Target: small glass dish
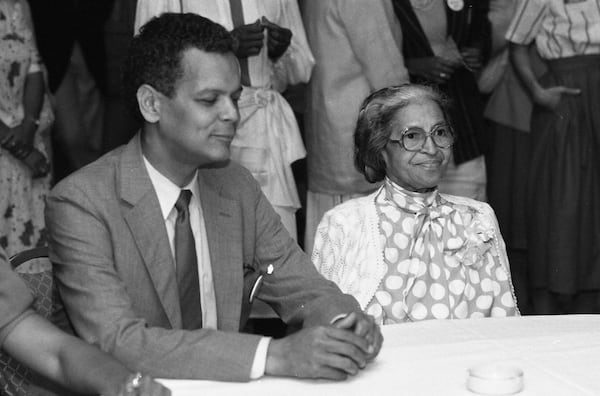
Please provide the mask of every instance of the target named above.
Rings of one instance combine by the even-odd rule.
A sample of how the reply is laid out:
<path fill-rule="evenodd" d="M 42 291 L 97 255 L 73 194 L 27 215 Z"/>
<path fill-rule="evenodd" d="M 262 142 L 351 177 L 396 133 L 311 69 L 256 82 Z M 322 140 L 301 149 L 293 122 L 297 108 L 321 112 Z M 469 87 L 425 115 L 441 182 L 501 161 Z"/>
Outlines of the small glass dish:
<path fill-rule="evenodd" d="M 523 370 L 515 366 L 497 363 L 488 363 L 479 365 L 472 367 L 468 370 L 467 389 L 475 393 L 482 395 L 508 395 L 515 394 L 521 391 L 524 387 Z"/>

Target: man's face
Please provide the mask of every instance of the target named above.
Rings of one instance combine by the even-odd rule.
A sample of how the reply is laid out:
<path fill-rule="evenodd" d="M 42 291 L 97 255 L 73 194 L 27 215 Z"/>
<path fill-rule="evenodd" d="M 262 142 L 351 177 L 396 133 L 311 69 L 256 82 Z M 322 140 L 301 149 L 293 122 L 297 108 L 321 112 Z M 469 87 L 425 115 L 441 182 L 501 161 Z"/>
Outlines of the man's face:
<path fill-rule="evenodd" d="M 175 91 L 171 98 L 160 94 L 160 118 L 158 122 L 157 143 L 162 146 L 161 151 L 167 155 L 163 158 L 172 163 L 202 167 L 227 161 L 230 156 L 230 144 L 234 136 L 239 117 L 237 102 L 241 93 L 239 65 L 233 54 L 208 53 L 193 47 L 184 51 L 181 61 L 182 75 L 175 85 Z"/>

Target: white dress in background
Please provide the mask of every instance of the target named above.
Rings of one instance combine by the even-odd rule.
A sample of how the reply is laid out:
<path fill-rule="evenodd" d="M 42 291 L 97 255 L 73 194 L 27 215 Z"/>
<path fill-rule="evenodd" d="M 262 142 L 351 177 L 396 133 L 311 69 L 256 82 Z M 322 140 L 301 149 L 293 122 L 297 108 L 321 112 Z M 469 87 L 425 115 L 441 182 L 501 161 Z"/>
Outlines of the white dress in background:
<path fill-rule="evenodd" d="M 20 252 L 46 243 L 44 213 L 46 196 L 50 187 L 50 175 L 33 180 L 31 170 L 21 161 L 4 149 L 0 147 L 0 223 L 0 246 L 11 256 Z M 24 118 L 23 97 L 27 74 L 40 72 L 42 68 L 41 59 L 35 45 L 28 4 L 22 0 L 16 1 L 0 1 L 0 75 L 0 120 L 9 127 L 13 128 L 21 124 Z M 49 148 L 49 128 L 53 120 L 53 114 L 46 97 L 39 118 L 39 125 L 34 137 L 33 146 L 48 158 Z"/>

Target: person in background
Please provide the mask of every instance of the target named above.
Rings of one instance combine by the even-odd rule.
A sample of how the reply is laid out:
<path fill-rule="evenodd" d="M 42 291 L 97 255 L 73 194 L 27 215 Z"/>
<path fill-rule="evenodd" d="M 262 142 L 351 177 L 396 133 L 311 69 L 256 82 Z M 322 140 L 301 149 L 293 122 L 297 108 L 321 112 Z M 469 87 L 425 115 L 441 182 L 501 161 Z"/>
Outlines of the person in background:
<path fill-rule="evenodd" d="M 121 0 L 114 2 L 111 13 L 104 25 L 104 42 L 106 58 L 106 85 L 104 119 L 102 142 L 102 153 L 106 153 L 121 145 L 126 144 L 135 134 L 141 126 L 141 122 L 127 108 L 126 101 L 122 87 L 121 67 L 127 55 L 127 50 L 134 35 L 134 24 L 137 4 L 137 0 Z"/>
<path fill-rule="evenodd" d="M 341 293 L 335 284 L 324 279 L 290 236 L 250 173 L 230 159 L 230 148 L 239 120 L 238 105 L 242 92 L 240 68 L 229 32 L 222 26 L 194 13 L 165 13 L 149 21 L 134 38 L 124 68 L 124 84 L 131 107 L 143 120 L 143 128 L 131 141 L 62 181 L 54 188 L 48 200 L 47 218 L 50 256 L 66 310 L 78 334 L 130 366 L 158 377 L 245 381 L 266 375 L 340 379 L 359 373 L 378 353 L 382 343 L 381 332 L 370 317 L 362 313 L 353 297 Z M 270 305 L 285 322 L 301 329 L 279 340 L 238 332 L 244 327 L 251 304 L 257 298 Z"/>
<path fill-rule="evenodd" d="M 363 176 L 354 169 L 352 135 L 356 121 L 357 112 L 362 99 L 375 90 L 409 81 L 401 51 L 402 34 L 389 0 L 364 1 L 360 0 L 306 0 L 304 4 L 304 19 L 310 46 L 317 61 L 306 94 L 305 137 L 307 148 L 307 160 L 308 186 L 304 250 L 310 254 L 312 250 L 315 230 L 324 213 L 339 203 L 372 192 L 377 186 L 365 182 Z"/>
<path fill-rule="evenodd" d="M 485 100 L 478 90 L 476 75 L 490 55 L 490 24 L 488 18 L 489 0 L 392 0 L 395 13 L 402 29 L 402 51 L 411 82 L 435 85 L 452 100 L 450 115 L 455 128 L 456 138 L 451 159 L 446 174 L 438 186 L 441 192 L 486 201 L 486 174 L 484 156 L 489 140 L 483 118 Z"/>
<path fill-rule="evenodd" d="M 50 185 L 49 137 L 48 132 L 53 119 L 52 112 L 45 94 L 45 86 L 42 63 L 36 48 L 28 3 L 24 0 L 0 0 L 0 77 L 0 215 L 2 219 L 0 226 L 0 246 L 11 255 L 45 243 L 44 204 Z"/>
<path fill-rule="evenodd" d="M 232 151 L 231 158 L 249 170 L 261 186 L 263 192 L 276 211 L 291 236 L 297 239 L 297 229 L 295 213 L 300 206 L 300 202 L 292 171 L 291 164 L 305 156 L 306 152 L 293 111 L 281 94 L 288 85 L 308 82 L 314 62 L 307 40 L 296 0 L 259 1 L 219 0 L 188 1 L 170 0 L 138 0 L 135 27 L 136 31 L 151 18 L 164 12 L 189 12 L 198 14 L 224 26 L 234 36 L 234 52 L 240 63 L 243 89 L 239 102 L 240 120 L 236 134 L 231 146 Z"/>
<path fill-rule="evenodd" d="M 505 248 L 493 211 L 487 204 L 468 198 L 442 194 L 437 189 L 450 160 L 455 137 L 449 121 L 447 100 L 433 88 L 414 84 L 379 89 L 364 100 L 359 114 L 355 134 L 355 165 L 370 183 L 383 181 L 383 185 L 371 195 L 348 201 L 326 213 L 317 230 L 312 260 L 320 273 L 340 286 L 341 290 L 356 297 L 363 311 L 374 316 L 377 324 L 390 324 L 433 319 L 469 318 L 518 315 Z"/>
<path fill-rule="evenodd" d="M 40 54 L 48 72 L 48 82 L 55 118 L 52 137 L 54 144 L 54 176 L 57 181 L 100 156 L 104 110 L 104 95 L 106 91 L 106 71 L 103 35 L 103 27 L 115 0 L 94 1 L 88 0 L 65 0 L 57 2 L 49 2 L 45 0 L 29 0 Z"/>
<path fill-rule="evenodd" d="M 109 396 L 132 396 L 136 395 L 153 396 L 169 396 L 171 392 L 147 376 L 135 374 L 108 355 L 72 336 L 64 333 L 30 308 L 34 300 L 24 282 L 11 270 L 9 262 L 4 250 L 0 248 L 0 348 L 30 368 L 50 379 L 58 382 L 74 391 L 87 394 L 101 394 Z M 0 385 L 4 391 L 25 392 L 27 395 L 27 389 L 13 389 L 0 370 Z"/>
<path fill-rule="evenodd" d="M 492 25 L 492 49 L 493 57 L 481 72 L 478 82 L 482 93 L 489 95 L 484 113 L 490 137 L 490 148 L 486 154 L 487 184 L 488 201 L 494 210 L 505 242 L 511 267 L 512 278 L 521 314 L 532 313 L 529 296 L 530 290 L 528 271 L 526 196 L 528 172 L 530 156 L 530 123 L 533 103 L 529 94 L 516 73 L 509 59 L 508 42 L 504 36 L 513 17 L 517 2 L 513 0 L 491 0 L 489 18 Z M 534 47 L 530 45 L 529 54 L 538 76 L 544 69 Z"/>
<path fill-rule="evenodd" d="M 600 113 L 596 110 L 600 99 L 600 8 L 597 0 L 524 0 L 519 3 L 506 37 L 510 42 L 510 56 L 517 73 L 535 104 L 531 121 L 530 160 L 526 198 L 527 238 L 529 253 L 529 273 L 534 311 L 539 314 L 562 313 L 600 313 L 600 160 Z M 537 79 L 528 52 L 528 45 L 533 41 L 548 71 Z"/>

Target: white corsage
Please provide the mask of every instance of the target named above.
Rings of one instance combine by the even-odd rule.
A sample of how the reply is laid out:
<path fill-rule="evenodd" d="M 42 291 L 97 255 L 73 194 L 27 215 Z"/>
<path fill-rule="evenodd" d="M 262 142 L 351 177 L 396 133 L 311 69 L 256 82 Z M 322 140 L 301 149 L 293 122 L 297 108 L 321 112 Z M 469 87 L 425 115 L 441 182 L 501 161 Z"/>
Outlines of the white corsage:
<path fill-rule="evenodd" d="M 455 256 L 464 266 L 473 266 L 477 269 L 483 262 L 483 257 L 492 247 L 493 229 L 485 224 L 482 223 L 479 217 L 471 215 L 473 213 L 467 213 L 462 216 L 462 221 L 463 219 L 465 237 L 463 245 L 456 251 Z"/>

